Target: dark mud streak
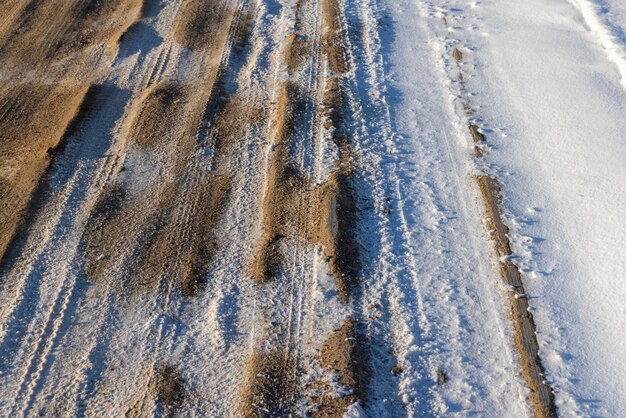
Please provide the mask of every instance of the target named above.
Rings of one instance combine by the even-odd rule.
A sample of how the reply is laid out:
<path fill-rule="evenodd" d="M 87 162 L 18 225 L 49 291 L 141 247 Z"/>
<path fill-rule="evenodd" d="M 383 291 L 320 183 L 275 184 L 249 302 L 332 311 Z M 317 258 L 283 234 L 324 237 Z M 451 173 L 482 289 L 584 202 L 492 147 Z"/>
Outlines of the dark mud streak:
<path fill-rule="evenodd" d="M 283 238 L 301 233 L 302 226 L 306 219 L 306 214 L 301 213 L 299 204 L 300 200 L 306 197 L 307 181 L 301 174 L 291 160 L 290 153 L 291 140 L 296 128 L 296 121 L 303 115 L 305 107 L 304 94 L 296 83 L 290 82 L 285 82 L 282 87 L 278 101 L 278 107 L 274 135 L 274 147 L 269 164 L 265 189 L 265 196 L 262 203 L 262 220 L 263 232 L 252 269 L 253 278 L 258 284 L 272 280 L 278 272 L 282 259 L 279 246 Z"/>
<path fill-rule="evenodd" d="M 174 28 L 174 39 L 181 44 L 192 50 L 200 50 L 200 49 L 214 46 L 214 41 L 221 38 L 220 32 L 224 28 L 215 22 L 222 22 L 227 16 L 229 12 L 228 6 L 228 2 L 219 0 L 189 0 L 183 3 L 177 17 L 177 23 Z"/>
<path fill-rule="evenodd" d="M 331 370 L 338 375 L 340 383 L 350 389 L 352 393 L 339 398 L 323 394 L 319 400 L 318 410 L 313 416 L 320 417 L 342 417 L 348 407 L 359 400 L 363 405 L 367 399 L 370 379 L 369 360 L 370 354 L 364 334 L 353 319 L 349 318 L 324 342 L 320 360 L 322 366 Z"/>
<path fill-rule="evenodd" d="M 557 418 L 557 410 L 554 400 L 554 394 L 552 388 L 545 382 L 544 371 L 539 354 L 539 348 L 536 336 L 536 328 L 533 316 L 529 310 L 528 299 L 524 296 L 516 298 L 514 294 L 525 295 L 525 291 L 520 271 L 514 263 L 507 259 L 500 263 L 501 270 L 504 282 L 515 290 L 510 294 L 511 314 L 515 331 L 514 343 L 520 357 L 521 372 L 531 391 L 530 400 L 536 417 Z M 500 186 L 496 179 L 486 176 L 478 176 L 476 179 L 484 199 L 488 216 L 488 226 L 496 245 L 497 256 L 501 259 L 511 256 L 512 252 L 508 236 L 508 228 L 503 221 L 500 208 L 502 196 Z"/>
<path fill-rule="evenodd" d="M 298 383 L 296 377 L 296 365 L 294 359 L 284 352 L 279 351 L 258 352 L 249 359 L 246 369 L 246 376 L 242 402 L 239 413 L 245 418 L 261 418 L 294 416 L 298 413 L 295 408 L 296 394 Z"/>
<path fill-rule="evenodd" d="M 335 193 L 337 228 L 336 235 L 332 243 L 327 243 L 327 255 L 330 259 L 330 268 L 334 275 L 339 294 L 345 303 L 349 302 L 352 289 L 358 284 L 359 274 L 362 268 L 361 264 L 360 249 L 357 238 L 358 217 L 357 194 L 352 178 L 354 168 L 352 145 L 348 130 L 345 124 L 345 96 L 341 79 L 336 77 L 329 80 L 324 99 L 324 105 L 329 128 L 333 130 L 332 139 L 339 152 L 339 159 L 338 166 L 331 175 L 330 183 L 335 185 Z"/>

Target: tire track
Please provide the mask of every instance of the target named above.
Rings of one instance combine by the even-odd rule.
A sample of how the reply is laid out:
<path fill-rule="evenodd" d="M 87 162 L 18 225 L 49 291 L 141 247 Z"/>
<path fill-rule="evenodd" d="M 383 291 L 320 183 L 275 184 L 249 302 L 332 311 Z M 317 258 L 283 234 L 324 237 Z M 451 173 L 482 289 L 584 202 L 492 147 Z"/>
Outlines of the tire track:
<path fill-rule="evenodd" d="M 227 167 L 231 142 L 244 126 L 226 124 L 234 121 L 242 101 L 236 98 L 229 100 L 232 93 L 228 91 L 231 80 L 240 69 L 232 64 L 245 58 L 234 58 L 232 44 L 239 40 L 247 2 L 241 2 L 231 16 L 222 22 L 230 28 L 225 34 L 221 47 L 219 41 L 212 40 L 216 46 L 222 48 L 220 64 L 213 73 L 207 73 L 203 82 L 206 101 L 202 106 L 202 99 L 196 101 L 193 111 L 198 115 L 190 118 L 182 132 L 189 144 L 189 151 L 174 160 L 174 170 L 183 175 L 180 185 L 185 191 L 179 195 L 184 199 L 172 206 L 180 209 L 175 211 L 170 225 L 157 238 L 159 251 L 155 253 L 148 248 L 147 257 L 163 260 L 162 251 L 167 254 L 174 253 L 170 258 L 177 261 L 163 265 L 153 277 L 166 278 L 160 281 L 154 308 L 165 313 L 156 318 L 154 337 L 147 340 L 155 342 L 145 352 L 154 353 L 147 370 L 158 370 L 160 359 L 170 355 L 179 324 L 177 320 L 167 319 L 178 316 L 180 301 L 174 291 L 177 287 L 183 297 L 198 296 L 203 289 L 202 279 L 208 264 L 212 261 L 207 251 L 214 252 L 213 248 L 198 247 L 197 238 L 205 235 L 209 239 L 222 210 L 218 208 L 211 209 L 211 205 L 227 205 L 227 200 L 219 194 L 224 188 L 217 174 L 208 174 L 212 165 L 216 166 L 216 172 L 224 172 Z M 190 150 L 200 150 L 212 147 L 211 155 L 204 157 L 204 152 L 198 153 Z M 184 389 L 184 379 L 178 378 L 174 386 Z M 180 408 L 184 398 L 180 400 L 165 409 Z M 205 220 L 205 212 L 210 216 L 208 224 L 197 224 Z M 202 264 L 195 264 L 194 257 L 202 260 Z M 191 248 L 183 246 L 184 242 L 191 243 Z M 179 153 L 181 145 L 177 143 L 177 149 Z M 200 253 L 193 255 L 198 248 Z M 253 117 L 249 123 L 255 123 Z"/>
<path fill-rule="evenodd" d="M 218 414 L 223 412 L 217 405 L 226 405 L 234 411 L 232 396 L 239 396 L 238 386 L 243 376 L 239 376 L 243 366 L 242 352 L 235 342 L 241 341 L 237 327 L 254 328 L 254 322 L 240 324 L 246 313 L 238 311 L 245 308 L 246 300 L 254 301 L 249 278 L 242 276 L 245 262 L 245 255 L 240 247 L 249 235 L 246 224 L 251 221 L 240 210 L 252 205 L 259 156 L 263 144 L 256 144 L 267 125 L 266 120 L 252 121 L 252 125 L 245 127 L 241 134 L 234 133 L 232 145 L 226 145 L 226 152 L 221 157 L 215 152 L 216 167 L 222 166 L 220 159 L 234 167 L 232 201 L 229 205 L 228 215 L 220 229 L 233 231 L 236 236 L 221 244 L 220 253 L 228 253 L 230 258 L 217 260 L 211 270 L 212 281 L 207 284 L 207 303 L 210 302 L 212 328 L 208 335 L 210 340 L 208 350 L 206 340 L 194 335 L 182 356 L 201 357 L 200 361 L 220 364 L 216 371 L 216 381 L 207 382 L 210 388 L 219 392 L 218 399 L 198 399 L 196 406 Z M 228 135 L 224 136 L 224 130 L 218 128 L 221 119 L 233 121 L 233 110 L 239 118 L 242 114 L 236 110 L 241 103 L 259 101 L 255 83 L 266 74 L 263 65 L 265 51 L 270 51 L 271 43 L 265 38 L 259 23 L 269 17 L 264 15 L 265 10 L 257 4 L 243 13 L 243 26 L 249 28 L 250 23 L 254 23 L 254 33 L 238 39 L 250 37 L 251 45 L 235 45 L 238 54 L 245 54 L 235 60 L 240 62 L 229 70 L 228 81 L 224 83 L 227 88 L 221 99 L 225 104 L 224 109 L 211 124 L 213 130 L 203 137 L 212 143 L 212 132 L 220 133 L 218 142 L 224 142 Z M 219 390 L 212 386 L 218 382 L 230 383 L 226 389 L 220 383 Z M 194 352 L 199 349 L 203 353 Z"/>
<path fill-rule="evenodd" d="M 51 314 L 48 321 L 44 321 L 45 329 L 50 331 L 50 338 L 46 338 L 40 337 L 36 350 L 42 355 L 31 358 L 39 357 L 36 362 L 31 363 L 22 383 L 20 390 L 25 399 L 29 399 L 26 406 L 28 411 L 33 405 L 33 398 L 41 387 L 43 383 L 40 377 L 44 376 L 50 365 L 47 354 L 53 350 L 67 330 L 67 325 L 65 327 L 66 317 L 71 317 L 74 313 L 76 309 L 76 305 L 81 297 L 76 295 L 75 283 L 77 279 L 74 275 L 71 283 L 67 281 L 63 284 L 63 289 L 54 303 L 53 313 L 57 311 L 57 314 Z M 117 121 L 118 117 L 110 117 L 115 112 L 102 111 L 100 104 L 93 106 L 89 103 L 84 105 L 79 115 L 70 125 L 67 132 L 72 132 L 78 128 L 82 124 L 92 125 L 101 123 L 100 119 L 110 118 L 111 123 Z M 61 147 L 51 151 L 52 154 L 63 154 L 63 161 L 81 160 L 81 153 L 69 152 L 65 152 L 65 141 L 61 141 Z M 75 169 L 69 169 L 60 165 L 54 169 L 54 181 L 57 183 L 62 182 L 62 176 L 76 177 Z M 62 206 L 70 207 L 65 212 L 73 215 L 75 209 L 79 213 L 81 212 L 79 202 L 84 199 L 77 197 Z M 101 99 L 93 100 L 96 102 L 108 101 L 110 106 L 117 107 L 120 113 L 125 108 L 123 101 L 120 105 L 119 100 L 111 100 L 111 95 L 113 98 L 116 93 L 107 94 L 107 100 Z M 91 186 L 78 188 L 71 183 L 69 185 L 71 193 L 75 193 L 83 189 L 88 190 L 98 189 L 102 186 Z M 95 87 L 90 90 L 91 94 L 96 96 L 100 95 L 99 91 L 103 89 L 116 89 L 109 85 L 105 87 Z M 102 167 L 110 166 L 111 168 L 116 164 L 117 158 L 107 158 L 103 163 Z M 81 144 L 81 139 L 84 139 L 85 132 L 92 128 L 85 128 L 75 135 L 78 139 L 78 143 Z M 104 169 L 103 174 L 106 182 L 108 178 L 114 171 L 110 169 Z M 72 311 L 67 311 L 68 304 L 72 306 Z M 62 229 L 73 228 L 68 225 L 64 225 Z M 82 182 L 89 177 L 85 173 Z M 78 293 L 83 295 L 83 289 L 79 289 Z M 55 264 L 49 262 L 47 259 L 45 264 Z M 32 295 L 28 299 L 35 301 Z M 80 225 L 80 218 L 75 222 Z M 54 267 L 63 269 L 62 265 Z M 110 145 L 106 145 L 104 149 L 111 147 Z M 72 143 L 72 149 L 77 147 Z M 130 95 L 126 94 L 126 101 Z M 89 213 L 88 209 L 82 213 Z M 92 115 L 98 113 L 98 117 Z M 88 118 L 82 115 L 90 115 Z M 86 100 L 86 102 L 91 102 L 91 100 Z M 27 386 L 26 381 L 30 381 Z M 96 181 L 94 184 L 98 182 L 98 177 Z M 98 146 L 102 147 L 102 143 Z"/>
<path fill-rule="evenodd" d="M 346 204 L 346 196 L 350 196 L 349 171 L 344 170 L 349 164 L 349 148 L 340 116 L 343 110 L 342 94 L 336 77 L 329 92 L 324 82 L 324 90 L 319 90 L 318 81 L 327 57 L 329 62 L 342 55 L 328 49 L 328 29 L 316 29 L 313 45 L 321 45 L 312 56 L 317 58 L 317 69 L 307 70 L 309 85 L 304 91 L 315 92 L 313 98 L 298 106 L 302 90 L 289 79 L 283 84 L 278 100 L 273 147 L 270 158 L 264 198 L 269 204 L 262 206 L 265 234 L 262 238 L 260 257 L 258 251 L 254 271 L 258 284 L 266 289 L 268 299 L 280 297 L 279 287 L 287 287 L 290 302 L 285 314 L 272 313 L 273 318 L 287 317 L 273 323 L 263 344 L 266 348 L 253 349 L 248 366 L 248 381 L 243 393 L 243 409 L 248 416 L 273 416 L 274 409 L 303 413 L 309 409 L 319 415 L 340 415 L 358 399 L 365 399 L 366 369 L 361 369 L 355 382 L 354 365 L 364 366 L 365 356 L 350 344 L 338 346 L 333 344 L 318 348 L 327 359 L 335 356 L 346 359 L 348 366 L 337 369 L 326 363 L 321 366 L 346 378 L 342 382 L 349 382 L 349 389 L 357 391 L 357 397 L 347 396 L 338 401 L 332 396 L 324 397 L 321 405 L 319 399 L 306 400 L 300 375 L 309 367 L 306 361 L 308 353 L 302 353 L 304 341 L 302 335 L 303 307 L 311 304 L 305 301 L 314 283 L 310 272 L 316 273 L 317 255 L 311 259 L 301 245 L 321 245 L 332 259 L 338 246 L 340 252 L 354 246 L 354 239 L 341 235 L 341 231 L 351 231 L 356 225 L 349 218 L 355 219 L 355 204 Z M 340 167 L 330 175 L 330 179 L 320 185 L 312 184 L 310 178 L 318 178 L 316 157 L 308 163 L 305 154 L 321 155 L 319 138 L 323 130 L 335 131 L 333 146 L 342 149 Z M 286 38 L 284 63 L 292 80 L 299 61 L 289 55 L 301 52 L 312 38 L 297 32 Z M 340 261 L 334 263 L 339 287 L 346 274 L 353 277 L 358 267 L 348 271 L 347 266 Z M 298 241 L 303 244 L 295 245 L 289 258 L 276 243 L 275 236 L 281 241 Z M 355 334 L 357 328 L 351 320 L 347 326 L 336 331 L 345 338 Z M 296 124 L 294 120 L 299 120 L 296 126 L 312 126 L 310 135 L 305 135 L 305 142 L 293 128 Z M 316 3 L 319 17 L 315 26 L 319 28 L 329 23 L 321 18 L 328 7 Z M 343 42 L 335 23 L 334 39 L 337 48 L 342 48 Z M 343 285 L 343 298 L 347 302 L 349 297 L 348 285 Z M 339 237 L 329 226 L 338 222 L 340 226 Z M 303 23 L 297 18 L 300 9 L 296 9 L 296 28 L 302 29 Z M 340 254 L 339 259 L 343 256 L 357 255 L 351 250 Z M 294 371 L 287 374 L 275 372 L 282 369 Z M 339 15 L 324 18 L 340 20 Z M 298 2 L 297 7 L 305 6 L 307 2 Z M 307 39 L 297 47 L 292 44 Z M 327 47 L 321 47 L 323 36 Z M 294 153 L 301 158 L 292 161 Z M 329 117 L 324 126 L 320 121 Z M 308 166 L 312 173 L 305 175 Z M 358 261 L 350 260 L 351 267 Z M 263 377 L 254 379 L 260 372 Z M 296 162 L 301 166 L 293 167 Z"/>
<path fill-rule="evenodd" d="M 496 254 L 500 262 L 501 274 L 505 283 L 513 289 L 509 294 L 511 309 L 510 315 L 515 330 L 514 339 L 514 345 L 520 357 L 521 374 L 531 390 L 530 400 L 536 417 L 557 418 L 557 411 L 555 403 L 553 390 L 545 380 L 544 371 L 539 354 L 539 348 L 536 335 L 536 328 L 532 313 L 531 313 L 520 270 L 509 258 L 513 255 L 508 237 L 508 228 L 504 223 L 500 208 L 502 196 L 500 186 L 496 179 L 485 175 L 475 177 L 484 200 L 486 217 L 485 222 L 496 248 Z"/>
<path fill-rule="evenodd" d="M 78 414 L 84 415 L 93 404 L 92 399 L 97 395 L 97 389 L 106 375 L 106 371 L 111 369 L 106 364 L 111 362 L 107 357 L 110 347 L 110 342 L 116 335 L 116 329 L 121 327 L 120 309 L 121 301 L 117 299 L 118 293 L 114 291 L 111 286 L 106 286 L 97 298 L 102 298 L 105 309 L 90 308 L 84 307 L 80 314 L 85 316 L 88 312 L 95 311 L 101 314 L 92 320 L 96 324 L 97 334 L 102 337 L 87 349 L 85 356 L 89 362 L 76 366 L 84 378 L 74 385 L 79 387 L 70 392 L 69 399 L 74 399 L 73 409 Z M 150 76 L 142 78 L 149 80 L 145 83 L 139 78 L 136 84 L 148 87 L 151 81 L 162 74 L 164 68 L 167 63 L 167 59 L 162 62 L 161 58 L 164 54 L 164 49 L 160 48 L 155 61 L 154 70 L 149 72 Z M 155 16 L 155 19 L 165 11 L 154 2 L 145 1 L 143 7 L 139 21 L 146 18 Z M 115 147 L 115 153 L 125 155 L 127 151 L 132 129 L 129 128 L 122 134 Z M 127 256 L 122 258 L 116 263 L 112 272 L 113 277 L 125 274 L 124 269 L 125 262 L 131 258 Z M 112 185 L 116 184 L 115 180 L 105 186 L 99 198 L 99 204 L 106 200 L 107 193 Z M 116 166 L 115 173 L 118 178 L 125 169 L 124 158 L 120 158 Z M 133 38 L 124 37 L 120 39 L 120 51 L 127 47 L 123 44 L 136 42 Z M 87 223 L 93 222 L 94 212 L 102 215 L 106 212 L 105 208 L 98 209 L 97 203 Z M 142 103 L 141 92 L 139 89 L 139 97 L 131 109 L 140 107 Z M 172 45 L 168 42 L 165 54 L 168 58 L 172 50 Z M 135 112 L 131 110 L 129 120 L 126 124 L 132 126 L 134 122 L 132 116 Z M 142 55 L 151 56 L 150 50 L 143 51 Z M 149 33 L 154 30 L 145 26 L 141 26 Z M 155 72 L 158 66 L 161 61 L 159 72 Z M 123 58 L 117 57 L 118 62 L 122 62 Z M 140 58 L 137 62 L 142 63 L 144 58 Z M 173 5 L 174 13 L 178 5 Z M 89 306 L 89 302 L 85 301 L 84 305 Z M 79 337 L 69 334 L 74 339 Z M 86 250 L 80 249 L 81 254 Z M 82 239 L 84 245 L 84 235 Z M 55 391 L 58 389 L 49 389 Z"/>
<path fill-rule="evenodd" d="M 76 300 L 73 296 L 76 279 L 75 275 L 68 277 L 57 270 L 64 271 L 73 258 L 61 261 L 53 249 L 68 246 L 70 255 L 77 244 L 75 233 L 62 240 L 64 230 L 71 229 L 80 224 L 81 218 L 76 219 L 74 209 L 89 203 L 88 194 L 102 180 L 96 176 L 92 181 L 90 174 L 98 171 L 111 164 L 111 158 L 106 158 L 101 162 L 81 167 L 80 163 L 64 175 L 63 170 L 55 171 L 52 181 L 68 190 L 67 201 L 44 200 L 47 208 L 40 216 L 55 208 L 65 208 L 58 212 L 60 217 L 55 225 L 56 231 L 43 243 L 38 243 L 43 251 L 32 262 L 35 267 L 30 273 L 22 288 L 22 297 L 12 314 L 11 325 L 26 319 L 30 325 L 28 329 L 12 327 L 3 340 L 3 354 L 7 360 L 16 356 L 18 352 L 27 357 L 23 365 L 24 370 L 16 397 L 18 404 L 21 399 L 27 407 L 42 371 L 46 364 L 48 355 L 58 340 L 56 336 L 64 326 L 67 307 Z M 121 114 L 122 105 L 129 97 L 128 93 L 118 89 L 109 87 L 93 89 L 86 114 L 92 115 L 98 108 L 122 103 L 117 112 L 104 112 L 104 118 L 81 117 L 71 132 L 71 140 L 59 166 L 77 161 L 90 155 L 102 155 L 110 145 L 111 137 L 105 135 L 101 138 L 102 142 L 91 144 L 81 141 L 87 126 L 96 124 L 113 126 Z M 16 346 L 16 342 L 23 343 L 24 338 L 35 342 L 29 355 L 21 350 L 24 345 Z M 38 318 L 37 312 L 45 313 L 45 318 Z M 56 265 L 48 262 L 50 258 L 57 259 Z M 36 231 L 31 229 L 25 239 Z M 46 283 L 46 278 L 52 281 Z M 48 184 L 47 189 L 52 190 Z"/>
<path fill-rule="evenodd" d="M 135 8 L 137 0 L 125 3 L 118 0 L 111 2 L 105 8 L 86 2 L 54 0 L 50 2 L 30 1 L 20 1 L 13 5 L 18 10 L 16 19 L 5 27 L 5 31 L 0 40 L 0 57 L 3 63 L 3 85 L 0 89 L 0 102 L 4 108 L 11 111 L 2 117 L 0 156 L 10 164 L 14 175 L 2 176 L 0 180 L 0 198 L 3 210 L 0 219 L 0 253 L 4 253 L 8 244 L 28 214 L 27 206 L 35 187 L 49 164 L 45 150 L 55 147 L 62 136 L 63 130 L 72 116 L 72 110 L 80 101 L 87 85 L 100 82 L 110 57 L 97 45 L 108 44 Z"/>
<path fill-rule="evenodd" d="M 266 288 L 255 294 L 255 312 L 262 311 L 264 316 L 273 316 L 277 318 L 256 345 L 253 341 L 247 365 L 246 383 L 241 395 L 242 402 L 241 413 L 247 416 L 273 416 L 295 411 L 301 383 L 298 375 L 300 351 L 299 328 L 304 285 L 308 272 L 299 268 L 306 263 L 301 238 L 307 235 L 308 216 L 304 207 L 307 199 L 308 180 L 303 171 L 302 158 L 295 158 L 306 151 L 309 135 L 305 134 L 308 126 L 313 126 L 311 116 L 315 107 L 311 101 L 310 92 L 316 90 L 317 68 L 304 55 L 315 42 L 318 30 L 305 27 L 298 17 L 308 2 L 299 1 L 292 12 L 295 17 L 291 35 L 286 36 L 282 44 L 282 64 L 287 71 L 287 80 L 282 83 L 276 102 L 275 121 L 270 128 L 270 137 L 273 143 L 268 154 L 267 169 L 263 186 L 261 210 L 263 234 L 255 255 L 252 270 L 253 279 L 261 286 Z M 268 306 L 266 302 L 258 302 L 260 298 L 275 299 L 280 288 L 284 288 L 285 297 L 290 301 L 287 307 L 279 309 Z M 292 251 L 286 252 L 286 242 L 293 243 Z M 298 79 L 305 74 L 306 88 Z M 292 41 L 301 42 L 297 48 L 293 46 Z"/>
<path fill-rule="evenodd" d="M 371 225 L 362 233 L 367 252 L 365 274 L 373 275 L 365 283 L 355 304 L 357 318 L 362 320 L 370 358 L 371 382 L 368 393 L 371 402 L 366 406 L 370 414 L 390 414 L 396 416 L 433 415 L 433 366 L 428 359 L 432 349 L 428 344 L 430 327 L 424 315 L 423 294 L 417 272 L 421 270 L 411 250 L 408 237 L 410 229 L 404 213 L 401 177 L 393 151 L 397 138 L 394 130 L 388 98 L 387 81 L 383 52 L 391 48 L 381 37 L 382 30 L 388 30 L 385 10 L 371 1 L 349 1 L 347 7 L 351 27 L 363 28 L 350 34 L 354 53 L 352 60 L 356 68 L 348 93 L 349 113 L 354 115 L 355 146 L 362 159 L 357 179 L 361 193 L 359 205 L 363 214 L 362 224 Z M 420 388 L 417 392 L 412 390 L 412 386 Z"/>
<path fill-rule="evenodd" d="M 474 176 L 483 205 L 483 221 L 493 243 L 503 282 L 512 290 L 508 292 L 508 302 L 510 306 L 509 317 L 513 326 L 513 346 L 519 357 L 520 374 L 530 390 L 529 401 L 535 417 L 557 417 L 557 412 L 553 390 L 545 379 L 536 334 L 536 328 L 533 317 L 529 310 L 529 305 L 520 271 L 516 264 L 511 261 L 512 253 L 508 236 L 508 227 L 504 224 L 501 208 L 502 194 L 498 179 L 484 174 Z M 467 99 L 456 99 L 457 114 L 467 127 L 469 136 L 472 140 L 474 159 L 481 160 L 489 150 L 486 136 L 478 124 L 480 120 L 472 103 Z M 467 89 L 464 64 L 468 58 L 462 53 L 462 42 L 456 39 L 450 39 L 444 49 L 451 59 L 451 65 L 458 74 L 459 91 L 467 93 Z M 450 68 L 445 69 L 450 72 Z"/>

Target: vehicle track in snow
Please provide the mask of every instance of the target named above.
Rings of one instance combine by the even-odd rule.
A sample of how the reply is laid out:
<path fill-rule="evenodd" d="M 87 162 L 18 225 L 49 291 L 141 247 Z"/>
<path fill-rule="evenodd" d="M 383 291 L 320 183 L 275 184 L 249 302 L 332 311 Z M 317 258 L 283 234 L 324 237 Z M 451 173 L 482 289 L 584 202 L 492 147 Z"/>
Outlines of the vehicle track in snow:
<path fill-rule="evenodd" d="M 530 390 L 529 397 L 534 416 L 551 417 L 557 416 L 553 390 L 545 378 L 536 333 L 536 327 L 525 290 L 521 270 L 512 259 L 513 255 L 508 235 L 509 230 L 505 223 L 502 210 L 502 192 L 497 177 L 480 171 L 474 177 L 483 207 L 483 221 L 495 248 L 495 255 L 503 282 L 508 286 L 509 316 L 514 328 L 513 343 L 519 357 L 520 373 Z M 453 102 L 456 112 L 462 124 L 466 123 L 473 155 L 480 169 L 490 170 L 486 167 L 481 167 L 482 160 L 489 152 L 489 142 L 483 127 L 479 109 L 472 101 L 466 81 L 476 69 L 472 62 L 471 49 L 448 28 L 454 25 L 461 27 L 466 24 L 462 9 L 447 10 L 443 7 L 440 11 L 441 24 L 449 30 L 443 45 L 444 69 L 453 82 L 450 88 L 455 98 Z"/>

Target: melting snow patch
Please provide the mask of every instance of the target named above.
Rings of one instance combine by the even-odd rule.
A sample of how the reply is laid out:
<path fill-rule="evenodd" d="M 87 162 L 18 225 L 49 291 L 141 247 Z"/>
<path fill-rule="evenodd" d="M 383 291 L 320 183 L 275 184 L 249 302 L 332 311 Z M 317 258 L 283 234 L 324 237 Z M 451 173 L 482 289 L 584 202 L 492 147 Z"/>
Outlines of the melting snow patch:
<path fill-rule="evenodd" d="M 358 402 L 357 402 L 352 405 L 351 405 L 343 416 L 345 418 L 367 418 L 367 415 L 364 410 L 360 405 Z"/>

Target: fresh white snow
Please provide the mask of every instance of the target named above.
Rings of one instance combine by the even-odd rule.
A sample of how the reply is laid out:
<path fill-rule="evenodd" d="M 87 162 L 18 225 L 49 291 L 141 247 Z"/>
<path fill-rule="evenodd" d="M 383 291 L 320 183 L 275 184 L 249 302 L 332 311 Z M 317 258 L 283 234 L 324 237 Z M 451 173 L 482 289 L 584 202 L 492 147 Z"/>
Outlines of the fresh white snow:
<path fill-rule="evenodd" d="M 525 0 L 521 1 L 480 1 L 472 8 L 462 1 L 434 2 L 451 16 L 449 30 L 465 52 L 464 69 L 471 75 L 465 92 L 458 93 L 478 106 L 479 124 L 484 127 L 491 150 L 479 168 L 498 177 L 502 184 L 516 261 L 522 269 L 538 331 L 541 354 L 548 380 L 555 390 L 557 405 L 562 416 L 621 416 L 626 410 L 626 353 L 623 348 L 626 337 L 626 258 L 623 254 L 626 232 L 626 107 L 624 15 L 624 2 L 562 1 Z"/>

